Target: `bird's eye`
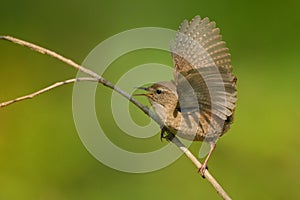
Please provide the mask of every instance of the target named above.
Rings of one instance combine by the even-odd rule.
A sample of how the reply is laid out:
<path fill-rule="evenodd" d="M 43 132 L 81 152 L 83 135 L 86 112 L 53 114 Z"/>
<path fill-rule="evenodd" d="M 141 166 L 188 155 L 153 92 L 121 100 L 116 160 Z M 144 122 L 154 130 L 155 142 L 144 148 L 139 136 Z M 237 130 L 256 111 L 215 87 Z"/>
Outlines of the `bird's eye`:
<path fill-rule="evenodd" d="M 162 91 L 158 89 L 156 91 L 157 94 L 161 94 Z"/>

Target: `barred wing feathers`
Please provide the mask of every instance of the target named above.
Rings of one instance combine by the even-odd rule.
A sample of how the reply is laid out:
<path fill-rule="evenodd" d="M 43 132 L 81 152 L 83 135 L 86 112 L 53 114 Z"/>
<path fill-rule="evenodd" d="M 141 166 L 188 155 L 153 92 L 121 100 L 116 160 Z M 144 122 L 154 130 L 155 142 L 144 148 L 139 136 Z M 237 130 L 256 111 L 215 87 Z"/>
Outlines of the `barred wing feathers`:
<path fill-rule="evenodd" d="M 237 99 L 236 84 L 236 78 L 232 73 L 231 58 L 227 47 L 220 34 L 220 30 L 216 26 L 215 22 L 212 22 L 207 18 L 202 19 L 197 16 L 189 22 L 186 20 L 183 21 L 177 34 L 175 42 L 171 43 L 171 49 L 174 66 L 174 77 L 179 100 L 179 106 L 182 113 L 191 114 L 197 117 L 204 134 L 217 133 L 221 134 L 228 129 L 227 125 L 231 123 Z"/>

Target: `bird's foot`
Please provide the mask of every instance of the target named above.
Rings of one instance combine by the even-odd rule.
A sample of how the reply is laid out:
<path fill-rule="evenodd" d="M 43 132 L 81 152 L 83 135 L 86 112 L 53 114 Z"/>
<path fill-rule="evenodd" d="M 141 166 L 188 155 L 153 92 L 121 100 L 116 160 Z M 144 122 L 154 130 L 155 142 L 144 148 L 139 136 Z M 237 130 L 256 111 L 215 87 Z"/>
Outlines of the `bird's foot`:
<path fill-rule="evenodd" d="M 164 126 L 162 127 L 161 128 L 160 140 L 163 141 L 161 140 L 166 139 L 167 135 L 167 131 L 166 133 L 167 128 Z"/>
<path fill-rule="evenodd" d="M 170 141 L 174 138 L 174 134 L 168 131 L 169 130 L 165 127 L 162 127 L 161 129 L 161 133 L 160 137 L 161 141 L 164 139 L 168 140 L 166 141 Z"/>
<path fill-rule="evenodd" d="M 203 179 L 204 178 L 206 177 L 204 175 L 206 170 L 208 170 L 208 168 L 207 163 L 204 163 L 198 170 L 198 174 L 199 172 Z"/>
<path fill-rule="evenodd" d="M 166 134 L 165 138 L 167 141 L 172 141 L 175 136 L 173 133 L 169 132 L 167 132 L 167 136 Z"/>

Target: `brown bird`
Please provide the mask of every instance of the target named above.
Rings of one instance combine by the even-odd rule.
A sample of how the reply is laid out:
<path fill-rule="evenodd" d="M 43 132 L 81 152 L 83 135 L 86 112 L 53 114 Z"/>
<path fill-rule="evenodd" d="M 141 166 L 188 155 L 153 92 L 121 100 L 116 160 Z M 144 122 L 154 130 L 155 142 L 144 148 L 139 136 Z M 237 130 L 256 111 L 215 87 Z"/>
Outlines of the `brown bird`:
<path fill-rule="evenodd" d="M 139 88 L 146 90 L 148 94 L 140 94 L 147 97 L 156 113 L 164 124 L 161 137 L 164 137 L 164 131 L 166 130 L 185 139 L 197 141 L 207 141 L 210 145 L 210 150 L 199 172 L 204 176 L 208 161 L 212 153 L 215 148 L 217 139 L 225 133 L 229 129 L 232 122 L 237 99 L 236 78 L 232 72 L 231 60 L 229 52 L 216 25 L 207 18 L 201 19 L 198 15 L 189 22 L 185 19 L 180 27 L 175 40 L 171 45 L 171 51 L 174 64 L 174 81 L 153 83 L 150 87 L 144 88 Z"/>

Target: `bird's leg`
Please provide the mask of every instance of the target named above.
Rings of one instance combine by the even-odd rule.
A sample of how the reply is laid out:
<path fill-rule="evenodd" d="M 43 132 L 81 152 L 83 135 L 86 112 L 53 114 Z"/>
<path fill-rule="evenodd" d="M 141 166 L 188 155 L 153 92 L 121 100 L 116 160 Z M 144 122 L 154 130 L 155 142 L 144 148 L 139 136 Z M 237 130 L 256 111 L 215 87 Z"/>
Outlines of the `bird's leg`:
<path fill-rule="evenodd" d="M 207 164 L 210 157 L 216 146 L 216 143 L 214 142 L 210 142 L 210 150 L 204 162 L 200 168 L 198 170 L 203 178 L 205 178 L 204 174 L 206 169 L 207 169 Z"/>

